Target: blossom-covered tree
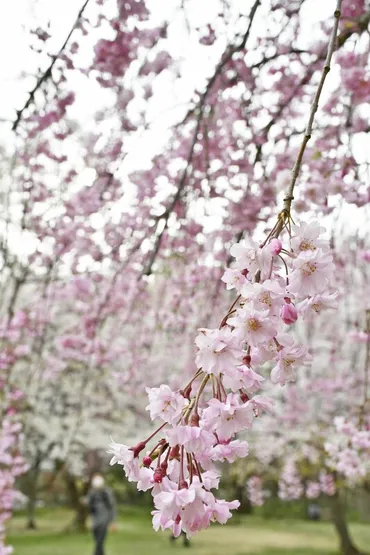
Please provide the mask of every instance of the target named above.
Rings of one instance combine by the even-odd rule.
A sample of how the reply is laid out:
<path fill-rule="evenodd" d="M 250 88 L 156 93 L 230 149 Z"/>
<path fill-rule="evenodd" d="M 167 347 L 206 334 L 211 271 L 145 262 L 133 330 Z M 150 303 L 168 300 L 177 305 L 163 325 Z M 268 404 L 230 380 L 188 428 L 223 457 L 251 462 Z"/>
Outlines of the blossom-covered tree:
<path fill-rule="evenodd" d="M 56 441 L 65 459 L 78 450 L 80 423 L 105 420 L 92 401 L 95 396 L 114 405 L 113 378 L 122 390 L 115 422 L 131 409 L 130 392 L 149 387 L 151 417 L 164 417 L 164 437 L 140 470 L 140 489 L 146 489 L 155 474 L 156 526 L 184 527 L 189 534 L 215 518 L 225 522 L 236 503 L 219 502 L 207 489 L 216 485 L 219 479 L 207 465 L 247 455 L 247 445 L 232 436 L 271 405 L 269 401 L 254 395 L 263 381 L 259 366 L 273 360 L 271 379 L 277 387 L 295 378 L 296 370 L 309 363 L 308 346 L 284 331 L 299 318 L 299 305 L 331 307 L 336 295 L 327 287 L 333 272 L 332 256 L 315 219 L 322 215 L 333 219 L 350 205 L 361 207 L 369 201 L 368 164 L 359 147 L 368 132 L 366 101 L 368 97 L 368 27 L 370 15 L 364 0 L 331 4 L 329 17 L 316 22 L 314 37 L 307 33 L 306 23 L 310 0 L 285 3 L 277 0 L 210 2 L 202 19 L 190 0 L 177 0 L 162 10 L 151 0 L 119 0 L 115 2 L 85 1 L 64 43 L 57 49 L 43 22 L 29 34 L 39 70 L 12 118 L 2 177 L 4 219 L 1 224 L 2 348 L 5 354 L 1 372 L 1 410 L 21 424 L 32 411 L 32 418 L 24 429 L 24 453 L 34 458 L 32 442 L 55 406 L 63 407 L 55 418 Z M 333 75 L 324 93 L 310 144 L 313 120 L 333 50 L 337 49 Z M 135 478 L 138 472 L 138 448 L 119 455 Z M 89 94 L 96 95 L 96 106 L 86 121 L 79 115 Z M 236 289 L 240 297 L 228 312 L 221 276 L 228 289 Z M 7 453 L 17 453 L 18 432 L 2 444 Z M 212 449 L 212 460 L 194 460 L 193 452 Z M 189 504 L 188 521 L 178 522 L 177 508 Z M 196 364 L 192 356 L 193 330 L 204 325 L 196 340 Z M 197 395 L 194 399 L 189 388 L 201 380 Z M 194 507 L 201 508 L 202 521 L 194 519 Z M 293 189 L 300 169 L 299 180 L 291 213 Z M 207 392 L 213 397 L 208 407 L 203 398 Z M 102 422 L 99 437 L 110 424 Z M 311 113 L 306 133 L 302 128 Z"/>

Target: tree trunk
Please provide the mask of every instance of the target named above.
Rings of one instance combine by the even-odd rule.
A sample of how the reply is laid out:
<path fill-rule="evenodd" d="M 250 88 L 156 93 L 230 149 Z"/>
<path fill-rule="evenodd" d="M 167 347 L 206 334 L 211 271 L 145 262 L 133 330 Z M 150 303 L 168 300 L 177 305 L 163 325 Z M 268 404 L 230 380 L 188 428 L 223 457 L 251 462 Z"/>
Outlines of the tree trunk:
<path fill-rule="evenodd" d="M 73 520 L 71 524 L 68 528 L 74 530 L 74 531 L 85 532 L 87 531 L 87 524 L 88 510 L 86 505 L 82 502 L 81 497 L 76 480 L 71 474 L 66 471 L 64 475 L 71 506 L 75 513 Z"/>
<path fill-rule="evenodd" d="M 244 514 L 251 514 L 253 510 L 253 508 L 248 497 L 246 496 L 245 487 L 244 485 L 237 484 L 235 487 L 235 494 L 236 492 L 235 498 L 239 500 L 240 504 L 239 512 L 243 513 Z"/>
<path fill-rule="evenodd" d="M 343 555 L 365 555 L 361 552 L 360 552 L 353 542 L 347 525 L 345 513 L 342 502 L 338 493 L 328 498 L 330 503 L 331 513 L 332 519 L 338 535 L 340 540 L 341 551 Z"/>
<path fill-rule="evenodd" d="M 37 496 L 37 484 L 40 472 L 40 461 L 39 457 L 37 457 L 33 467 L 29 473 L 29 488 L 28 486 L 27 518 L 26 529 L 33 530 L 37 528 L 35 515 Z"/>

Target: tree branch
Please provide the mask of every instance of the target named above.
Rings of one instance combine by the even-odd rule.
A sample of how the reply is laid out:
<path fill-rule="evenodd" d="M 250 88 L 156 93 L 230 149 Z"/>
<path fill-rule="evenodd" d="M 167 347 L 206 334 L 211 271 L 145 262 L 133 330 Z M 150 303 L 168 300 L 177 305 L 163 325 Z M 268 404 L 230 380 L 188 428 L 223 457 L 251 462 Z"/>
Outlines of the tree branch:
<path fill-rule="evenodd" d="M 152 272 L 152 268 L 160 248 L 164 233 L 167 229 L 169 217 L 173 210 L 176 203 L 179 199 L 186 184 L 186 180 L 188 176 L 188 172 L 192 162 L 195 147 L 203 116 L 205 104 L 209 93 L 217 78 L 220 74 L 225 66 L 232 58 L 235 53 L 244 49 L 250 34 L 253 22 L 258 8 L 262 0 L 255 0 L 249 15 L 249 22 L 248 27 L 240 43 L 227 48 L 216 67 L 215 72 L 208 82 L 206 87 L 200 98 L 199 102 L 195 108 L 187 113 L 182 123 L 186 121 L 190 115 L 194 114 L 198 110 L 197 121 L 187 159 L 185 168 L 181 176 L 176 193 L 166 209 L 165 213 L 158 219 L 158 223 L 164 220 L 164 225 L 162 230 L 156 237 L 153 249 L 150 255 L 148 263 L 142 275 L 150 275 Z"/>
<path fill-rule="evenodd" d="M 74 31 L 78 25 L 85 10 L 90 0 L 86 0 L 78 13 L 77 17 L 68 35 L 59 51 L 56 55 L 52 56 L 52 60 L 50 64 L 44 73 L 38 78 L 36 83 L 34 87 L 30 92 L 27 100 L 24 105 L 21 109 L 17 111 L 17 116 L 13 124 L 12 129 L 14 131 L 16 131 L 22 119 L 24 111 L 29 107 L 34 100 L 35 94 L 45 81 L 49 79 L 52 73 L 52 70 L 56 62 L 60 57 L 68 43 Z"/>

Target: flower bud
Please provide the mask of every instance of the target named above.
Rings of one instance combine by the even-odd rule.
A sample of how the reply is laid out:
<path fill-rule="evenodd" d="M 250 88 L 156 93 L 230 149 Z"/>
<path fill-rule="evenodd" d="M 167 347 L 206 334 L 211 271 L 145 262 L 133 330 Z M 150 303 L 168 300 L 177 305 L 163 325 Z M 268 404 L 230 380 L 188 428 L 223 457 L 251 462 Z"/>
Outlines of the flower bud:
<path fill-rule="evenodd" d="M 243 403 L 247 403 L 245 402 L 249 401 L 249 397 L 243 390 L 239 390 L 240 394 L 240 398 L 242 402 Z"/>
<path fill-rule="evenodd" d="M 150 466 L 152 462 L 152 461 L 151 457 L 147 456 L 145 456 L 142 461 L 143 465 L 146 467 L 150 467 Z"/>
<path fill-rule="evenodd" d="M 270 251 L 274 256 L 279 255 L 282 249 L 282 243 L 279 239 L 274 238 L 270 241 L 269 245 Z"/>
<path fill-rule="evenodd" d="M 243 357 L 242 361 L 244 365 L 250 367 L 251 361 L 251 356 L 248 354 L 244 356 Z"/>
<path fill-rule="evenodd" d="M 140 442 L 135 446 L 130 449 L 133 451 L 135 459 L 138 456 L 142 450 L 146 447 L 146 443 L 144 442 Z"/>
<path fill-rule="evenodd" d="M 179 484 L 179 489 L 188 489 L 188 485 L 186 481 L 187 480 L 182 480 Z"/>
<path fill-rule="evenodd" d="M 163 479 L 163 474 L 160 468 L 157 468 L 154 473 L 153 476 L 153 481 L 156 483 L 161 483 Z"/>
<path fill-rule="evenodd" d="M 297 321 L 298 315 L 297 311 L 294 305 L 290 303 L 288 304 L 284 304 L 281 310 L 281 318 L 285 324 L 292 324 Z"/>

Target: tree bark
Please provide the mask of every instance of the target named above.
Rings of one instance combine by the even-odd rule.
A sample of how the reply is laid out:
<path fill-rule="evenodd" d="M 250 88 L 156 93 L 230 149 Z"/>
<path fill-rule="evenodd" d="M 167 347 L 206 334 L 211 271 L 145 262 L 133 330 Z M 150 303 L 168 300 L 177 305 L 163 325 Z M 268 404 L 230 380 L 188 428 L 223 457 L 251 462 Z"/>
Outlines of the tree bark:
<path fill-rule="evenodd" d="M 28 486 L 27 518 L 26 529 L 33 530 L 37 528 L 35 513 L 36 509 L 37 493 L 37 484 L 40 472 L 40 464 L 41 460 L 38 455 L 32 468 L 29 473 L 29 488 Z"/>
<path fill-rule="evenodd" d="M 336 494 L 328 498 L 330 504 L 332 520 L 333 522 L 340 540 L 341 553 L 344 555 L 366 555 L 360 551 L 354 544 L 347 525 L 345 513 L 343 505 L 338 492 Z"/>
<path fill-rule="evenodd" d="M 87 524 L 88 510 L 86 505 L 82 501 L 81 497 L 81 493 L 87 493 L 85 492 L 80 492 L 75 478 L 71 474 L 66 471 L 64 474 L 67 490 L 69 497 L 71 506 L 74 511 L 74 516 L 73 520 L 71 524 L 68 528 L 74 530 L 74 531 L 85 532 L 87 531 Z"/>
<path fill-rule="evenodd" d="M 240 504 L 239 512 L 243 513 L 244 514 L 250 514 L 253 512 L 253 508 L 248 497 L 246 496 L 245 487 L 244 485 L 238 484 L 235 487 L 235 491 L 236 495 L 235 498 L 239 500 Z"/>

